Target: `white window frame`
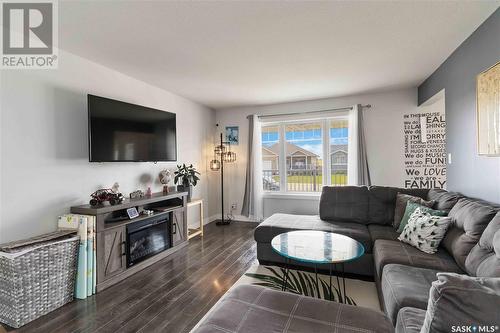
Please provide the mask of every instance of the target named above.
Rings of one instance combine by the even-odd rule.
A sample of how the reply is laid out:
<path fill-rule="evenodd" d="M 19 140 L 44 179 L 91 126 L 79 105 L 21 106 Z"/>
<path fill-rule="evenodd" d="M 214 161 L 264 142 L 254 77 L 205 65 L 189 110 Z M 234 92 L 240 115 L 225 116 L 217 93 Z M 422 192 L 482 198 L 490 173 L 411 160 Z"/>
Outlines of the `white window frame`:
<path fill-rule="evenodd" d="M 337 115 L 317 118 L 307 118 L 295 120 L 279 120 L 263 122 L 262 126 L 277 126 L 279 131 L 278 135 L 279 141 L 278 169 L 280 177 L 280 191 L 268 191 L 264 190 L 264 197 L 274 197 L 293 196 L 306 198 L 309 197 L 316 197 L 320 195 L 321 191 L 315 192 L 310 192 L 288 191 L 286 171 L 286 139 L 285 126 L 291 124 L 317 123 L 321 124 L 322 134 L 322 143 L 323 163 L 322 170 L 323 174 L 322 181 L 322 186 L 327 186 L 331 184 L 330 137 L 330 122 L 336 119 L 340 119 L 344 120 L 348 119 L 346 113 Z"/>

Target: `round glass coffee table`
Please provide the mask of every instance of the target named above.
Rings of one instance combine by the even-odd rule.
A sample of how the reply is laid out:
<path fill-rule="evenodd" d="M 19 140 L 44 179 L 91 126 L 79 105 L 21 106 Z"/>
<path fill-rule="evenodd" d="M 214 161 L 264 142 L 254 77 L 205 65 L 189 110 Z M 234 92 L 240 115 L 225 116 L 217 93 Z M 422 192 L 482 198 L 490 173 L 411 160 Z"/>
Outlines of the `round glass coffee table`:
<path fill-rule="evenodd" d="M 280 234 L 274 237 L 271 242 L 272 249 L 285 258 L 286 265 L 283 280 L 282 290 L 285 291 L 286 289 L 290 266 L 290 260 L 298 261 L 313 264 L 314 266 L 317 292 L 319 296 L 319 287 L 317 270 L 317 266 L 321 264 L 329 264 L 329 277 L 330 299 L 332 296 L 332 268 L 341 274 L 342 289 L 338 273 L 336 276 L 337 284 L 340 295 L 339 299 L 340 303 L 345 303 L 347 299 L 345 285 L 344 264 L 357 259 L 363 255 L 365 250 L 362 244 L 350 237 L 330 232 L 307 230 L 302 231 L 293 231 Z M 340 270 L 336 269 L 339 264 Z"/>

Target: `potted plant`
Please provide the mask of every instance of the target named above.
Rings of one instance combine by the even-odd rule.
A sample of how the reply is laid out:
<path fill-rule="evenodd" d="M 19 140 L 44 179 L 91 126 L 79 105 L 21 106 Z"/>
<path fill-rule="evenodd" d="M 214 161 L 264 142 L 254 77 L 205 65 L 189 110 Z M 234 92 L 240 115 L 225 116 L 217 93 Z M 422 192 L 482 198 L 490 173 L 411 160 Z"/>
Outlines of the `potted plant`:
<path fill-rule="evenodd" d="M 196 186 L 198 181 L 200 180 L 198 176 L 200 173 L 194 168 L 192 164 L 187 167 L 184 163 L 182 166 L 178 165 L 177 169 L 174 173 L 174 181 L 177 186 L 178 191 L 188 191 L 188 201 L 192 200 L 191 199 L 193 186 Z"/>

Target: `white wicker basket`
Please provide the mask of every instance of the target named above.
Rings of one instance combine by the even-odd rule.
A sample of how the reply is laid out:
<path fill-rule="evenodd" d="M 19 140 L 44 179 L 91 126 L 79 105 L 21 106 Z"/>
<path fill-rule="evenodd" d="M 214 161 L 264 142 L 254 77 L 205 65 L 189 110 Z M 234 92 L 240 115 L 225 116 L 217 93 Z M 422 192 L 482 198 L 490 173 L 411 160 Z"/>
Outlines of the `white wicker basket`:
<path fill-rule="evenodd" d="M 79 238 L 71 232 L 56 232 L 21 241 L 0 245 L 0 322 L 16 328 L 36 319 L 73 300 Z"/>

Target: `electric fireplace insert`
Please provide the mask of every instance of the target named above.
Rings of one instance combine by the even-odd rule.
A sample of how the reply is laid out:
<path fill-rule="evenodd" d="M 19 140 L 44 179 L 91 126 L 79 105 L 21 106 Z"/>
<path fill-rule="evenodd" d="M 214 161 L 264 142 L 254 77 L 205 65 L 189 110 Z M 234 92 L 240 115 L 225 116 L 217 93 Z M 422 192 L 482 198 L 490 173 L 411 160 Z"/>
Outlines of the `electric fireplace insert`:
<path fill-rule="evenodd" d="M 154 217 L 127 225 L 126 250 L 127 267 L 130 267 L 154 255 L 166 250 L 172 246 L 171 231 L 170 233 L 172 213 Z"/>

